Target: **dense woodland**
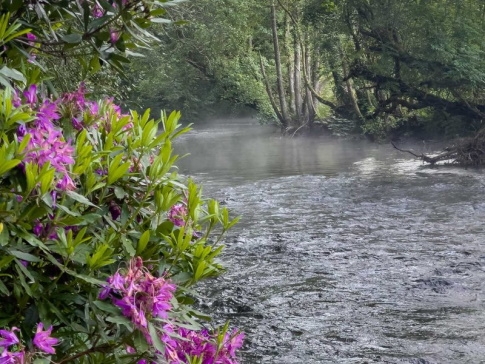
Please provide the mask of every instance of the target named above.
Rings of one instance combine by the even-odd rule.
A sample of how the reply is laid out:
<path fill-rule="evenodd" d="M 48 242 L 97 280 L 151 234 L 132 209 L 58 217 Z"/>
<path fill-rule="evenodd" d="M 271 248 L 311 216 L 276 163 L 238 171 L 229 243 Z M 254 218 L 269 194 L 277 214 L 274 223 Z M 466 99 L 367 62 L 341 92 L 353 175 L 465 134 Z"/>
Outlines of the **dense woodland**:
<path fill-rule="evenodd" d="M 480 128 L 485 111 L 484 89 L 485 77 L 484 36 L 485 2 L 477 0 L 217 0 L 187 1 L 170 12 L 171 19 L 184 21 L 163 28 L 157 35 L 162 39 L 158 46 L 143 59 L 134 60 L 128 73 L 127 85 L 136 84 L 141 86 L 127 95 L 131 101 L 156 108 L 181 109 L 194 120 L 201 116 L 244 106 L 256 110 L 261 120 L 278 123 L 286 132 L 326 123 L 336 134 L 342 129 L 382 138 L 414 133 L 452 137 L 466 135 Z"/>
<path fill-rule="evenodd" d="M 296 130 L 329 130 L 336 134 L 347 132 L 360 133 L 378 139 L 407 135 L 455 137 L 469 135 L 481 128 L 485 110 L 483 86 L 485 82 L 484 31 L 485 3 L 478 0 L 289 0 L 200 0 L 183 2 L 168 9 L 168 21 L 153 32 L 159 40 L 149 51 L 141 51 L 145 57 L 132 58 L 123 78 L 101 70 L 90 77 L 100 93 L 118 93 L 127 106 L 182 110 L 187 120 L 198 121 L 205 117 L 253 110 L 263 122 L 277 123 L 285 132 L 293 134 Z M 61 73 L 67 70 L 68 78 L 79 72 L 76 63 L 52 59 L 62 65 L 54 68 Z"/>

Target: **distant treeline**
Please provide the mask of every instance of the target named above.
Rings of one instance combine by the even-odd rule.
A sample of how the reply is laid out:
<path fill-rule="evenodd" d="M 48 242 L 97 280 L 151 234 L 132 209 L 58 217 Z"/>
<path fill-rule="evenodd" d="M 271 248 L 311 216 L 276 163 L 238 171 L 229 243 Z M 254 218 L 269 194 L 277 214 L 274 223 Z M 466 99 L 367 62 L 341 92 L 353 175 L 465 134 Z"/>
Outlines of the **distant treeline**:
<path fill-rule="evenodd" d="M 352 131 L 380 138 L 415 133 L 453 137 L 469 134 L 481 128 L 481 122 L 485 115 L 485 75 L 484 36 L 485 2 L 477 0 L 253 0 L 200 0 L 184 2 L 169 12 L 173 22 L 158 33 L 161 43 L 145 57 L 134 60 L 123 83 L 139 85 L 127 93 L 128 102 L 146 107 L 183 110 L 188 118 L 195 118 L 223 108 L 224 112 L 244 107 L 256 110 L 261 120 L 280 124 L 283 130 L 290 131 L 331 123 L 334 116 L 350 120 Z"/>

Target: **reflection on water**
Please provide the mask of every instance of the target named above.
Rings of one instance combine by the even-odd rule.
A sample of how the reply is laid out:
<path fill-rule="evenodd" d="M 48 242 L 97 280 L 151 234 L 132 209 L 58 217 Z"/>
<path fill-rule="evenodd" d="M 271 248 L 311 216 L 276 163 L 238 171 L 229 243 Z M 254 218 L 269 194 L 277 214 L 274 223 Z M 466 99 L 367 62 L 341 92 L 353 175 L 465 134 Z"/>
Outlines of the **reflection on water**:
<path fill-rule="evenodd" d="M 453 168 L 429 168 L 388 146 L 381 146 L 361 141 L 339 141 L 328 139 L 282 138 L 270 129 L 253 126 L 246 121 L 228 125 L 215 125 L 199 129 L 183 137 L 176 148 L 179 154 L 190 152 L 191 156 L 179 161 L 181 173 L 191 175 L 204 185 L 205 194 L 225 202 L 234 213 L 242 216 L 242 220 L 229 235 L 224 260 L 228 273 L 203 287 L 208 298 L 203 302 L 204 309 L 211 311 L 222 321 L 228 319 L 248 333 L 243 363 L 485 363 L 485 346 L 483 342 L 485 319 L 483 287 L 485 280 L 485 250 L 483 246 L 485 206 L 482 196 L 485 180 L 482 171 Z"/>
<path fill-rule="evenodd" d="M 316 174 L 329 175 L 338 173 L 347 167 L 353 162 L 359 160 L 363 154 L 378 153 L 378 148 L 366 142 L 349 141 L 336 143 L 330 139 L 318 138 L 289 138 L 281 137 L 277 130 L 270 127 L 261 127 L 249 124 L 244 126 L 237 125 L 227 128 L 223 125 L 193 131 L 191 135 L 184 137 L 186 143 L 180 144 L 178 150 L 179 154 L 190 153 L 193 157 L 187 158 L 180 163 L 190 174 L 197 174 L 210 173 L 215 176 L 230 179 L 240 179 L 245 182 L 252 180 L 289 175 Z"/>

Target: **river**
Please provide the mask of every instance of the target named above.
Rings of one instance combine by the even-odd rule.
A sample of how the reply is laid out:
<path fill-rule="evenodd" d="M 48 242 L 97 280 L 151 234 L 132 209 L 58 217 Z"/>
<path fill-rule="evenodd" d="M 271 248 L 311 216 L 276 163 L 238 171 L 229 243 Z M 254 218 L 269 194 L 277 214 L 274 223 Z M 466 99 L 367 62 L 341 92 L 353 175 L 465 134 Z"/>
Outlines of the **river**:
<path fill-rule="evenodd" d="M 241 222 L 230 231 L 225 242 L 226 248 L 221 260 L 228 269 L 224 275 L 203 285 L 202 308 L 222 321 L 227 320 L 247 333 L 247 337 L 241 359 L 242 363 L 300 364 L 327 363 L 441 363 L 485 363 L 485 244 L 485 202 L 484 198 L 485 176 L 482 171 L 456 168 L 430 168 L 387 145 L 378 145 L 363 141 L 349 141 L 326 138 L 283 138 L 270 127 L 260 127 L 252 120 L 233 120 L 195 128 L 176 143 L 177 154 L 192 153 L 178 162 L 182 174 L 191 176 L 203 186 L 205 196 L 216 198 L 228 206 L 233 214 L 241 216 Z M 418 144 L 416 151 L 429 151 L 429 145 Z"/>

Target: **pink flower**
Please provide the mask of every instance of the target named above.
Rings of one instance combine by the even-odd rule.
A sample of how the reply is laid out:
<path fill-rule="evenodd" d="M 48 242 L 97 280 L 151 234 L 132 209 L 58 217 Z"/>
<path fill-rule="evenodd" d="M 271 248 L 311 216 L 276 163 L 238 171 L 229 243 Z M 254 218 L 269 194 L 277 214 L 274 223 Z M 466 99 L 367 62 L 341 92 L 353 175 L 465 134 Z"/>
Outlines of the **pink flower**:
<path fill-rule="evenodd" d="M 74 183 L 72 179 L 68 174 L 64 174 L 64 175 L 58 182 L 56 186 L 58 188 L 64 191 L 72 191 L 76 189 L 76 185 Z"/>
<path fill-rule="evenodd" d="M 18 352 L 10 352 L 6 350 L 4 350 L 0 356 L 0 364 L 24 364 L 26 363 L 25 358 L 25 353 L 23 350 Z"/>
<path fill-rule="evenodd" d="M 83 126 L 82 121 L 79 120 L 79 118 L 73 117 L 72 120 L 72 124 L 75 129 L 78 130 L 78 131 L 83 129 Z"/>
<path fill-rule="evenodd" d="M 31 41 L 34 41 L 38 38 L 32 33 L 27 33 L 26 35 L 27 39 Z"/>
<path fill-rule="evenodd" d="M 31 106 L 37 103 L 37 87 L 34 83 L 33 85 L 30 85 L 29 87 L 23 94 L 26 99 L 27 103 L 29 103 Z"/>
<path fill-rule="evenodd" d="M 231 334 L 226 334 L 224 340 L 224 344 L 227 344 L 227 349 L 230 355 L 234 357 L 236 354 L 236 350 L 237 350 L 242 347 L 245 336 L 244 333 L 241 333 L 236 331 Z"/>
<path fill-rule="evenodd" d="M 188 212 L 186 207 L 182 204 L 178 203 L 171 207 L 168 214 L 168 219 L 176 226 L 184 226 L 185 224 L 185 220 L 187 216 Z"/>
<path fill-rule="evenodd" d="M 36 56 L 36 54 L 29 54 L 29 56 L 27 60 L 29 63 L 34 64 L 35 64 Z"/>
<path fill-rule="evenodd" d="M 37 114 L 37 120 L 28 128 L 23 125 L 19 125 L 17 132 L 19 139 L 29 133 L 31 137 L 27 146 L 24 161 L 34 163 L 42 167 L 45 163 L 49 163 L 60 175 L 56 181 L 57 187 L 62 190 L 73 190 L 77 188 L 68 172 L 69 165 L 73 165 L 75 161 L 73 157 L 74 153 L 74 148 L 71 144 L 70 140 L 66 141 L 64 137 L 61 129 L 55 126 L 55 121 L 60 118 L 58 112 L 56 103 L 46 100 L 42 104 Z M 36 89 L 36 85 L 31 85 L 24 95 L 29 103 L 33 105 L 37 103 Z"/>
<path fill-rule="evenodd" d="M 94 18 L 99 18 L 103 16 L 103 11 L 102 7 L 98 4 L 96 3 L 92 11 L 92 14 Z"/>
<path fill-rule="evenodd" d="M 36 36 L 32 33 L 27 33 L 26 36 L 29 41 L 30 42 L 28 42 L 31 47 L 35 45 L 35 41 L 37 40 L 37 36 Z"/>
<path fill-rule="evenodd" d="M 123 275 L 118 271 L 112 276 L 107 279 L 108 285 L 103 287 L 98 297 L 102 299 L 110 297 L 113 304 L 121 309 L 121 313 L 132 321 L 138 329 L 139 329 L 149 337 L 147 329 L 148 325 L 147 318 L 156 317 L 167 318 L 167 313 L 172 307 L 170 302 L 177 287 L 162 277 L 154 277 L 144 266 L 141 258 L 133 258 L 130 262 L 129 270 Z"/>
<path fill-rule="evenodd" d="M 217 363 L 224 364 L 237 364 L 236 351 L 243 345 L 244 334 L 234 330 L 233 332 L 225 334 L 223 342 L 219 346 L 216 333 L 211 334 L 208 330 L 204 330 L 197 331 L 184 328 L 174 328 L 171 324 L 164 325 L 164 333 L 161 338 L 165 345 L 165 357 L 170 364 L 174 364 L 185 363 L 186 355 L 201 357 L 203 358 L 202 364 L 213 364 Z"/>
<path fill-rule="evenodd" d="M 125 278 L 118 272 L 117 272 L 111 277 L 110 277 L 109 281 L 114 289 L 116 289 L 120 290 L 124 289 L 125 283 Z"/>
<path fill-rule="evenodd" d="M 5 349 L 12 345 L 18 344 L 19 340 L 15 334 L 14 331 L 18 331 L 20 330 L 16 327 L 12 327 L 11 331 L 7 330 L 0 330 L 0 337 L 1 335 L 0 342 L 0 347 L 2 347 Z"/>
<path fill-rule="evenodd" d="M 97 115 L 99 112 L 99 107 L 98 103 L 92 101 L 88 101 L 90 102 L 87 102 L 87 106 L 90 114 L 93 115 Z"/>
<path fill-rule="evenodd" d="M 37 115 L 37 123 L 47 128 L 51 126 L 52 126 L 52 122 L 59 119 L 60 117 L 59 113 L 57 111 L 57 105 L 49 100 L 45 100 L 41 106 L 39 111 Z"/>
<path fill-rule="evenodd" d="M 38 323 L 36 333 L 33 340 L 34 345 L 41 350 L 46 353 L 51 354 L 55 354 L 55 350 L 52 346 L 59 344 L 59 339 L 50 336 L 52 331 L 52 326 L 50 326 L 48 330 L 43 331 L 43 323 Z"/>
<path fill-rule="evenodd" d="M 120 32 L 115 30 L 110 30 L 110 43 L 114 44 L 119 40 L 120 36 Z"/>
<path fill-rule="evenodd" d="M 34 225 L 32 230 L 35 235 L 39 237 L 41 236 L 44 230 L 44 225 L 37 220 L 36 221 Z"/>
<path fill-rule="evenodd" d="M 22 105 L 22 101 L 18 94 L 18 92 L 17 90 L 13 90 L 12 95 L 12 105 L 17 108 L 21 106 Z"/>

